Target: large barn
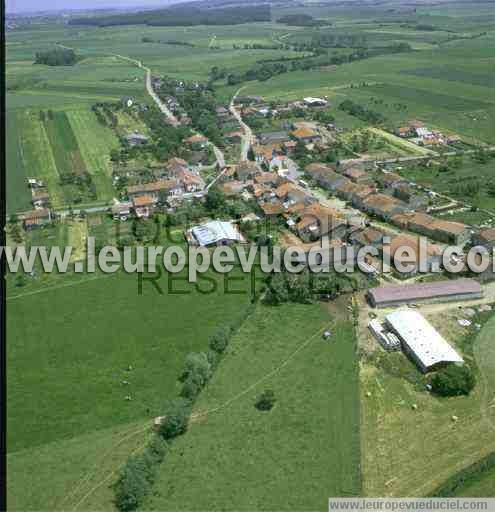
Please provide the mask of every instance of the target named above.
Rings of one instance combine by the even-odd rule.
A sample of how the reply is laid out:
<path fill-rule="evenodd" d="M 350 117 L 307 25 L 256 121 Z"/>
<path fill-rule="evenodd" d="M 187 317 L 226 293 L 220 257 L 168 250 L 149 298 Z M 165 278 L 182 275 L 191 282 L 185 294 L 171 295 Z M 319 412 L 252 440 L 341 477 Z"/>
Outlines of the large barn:
<path fill-rule="evenodd" d="M 191 245 L 197 245 L 206 247 L 216 245 L 228 245 L 239 242 L 243 242 L 244 239 L 235 225 L 229 222 L 216 221 L 212 221 L 207 223 L 194 227 L 187 232 L 186 237 Z"/>
<path fill-rule="evenodd" d="M 443 301 L 458 301 L 479 299 L 483 297 L 483 290 L 481 284 L 472 279 L 457 279 L 428 283 L 394 286 L 389 286 L 374 288 L 369 290 L 367 296 L 369 302 L 372 307 L 380 308 L 395 307 L 411 303 Z"/>
<path fill-rule="evenodd" d="M 412 310 L 398 310 L 386 316 L 385 320 L 388 328 L 399 337 L 404 351 L 418 366 L 423 373 L 425 373 L 448 364 L 463 364 L 463 359 L 449 344 L 440 334 L 419 312 Z"/>

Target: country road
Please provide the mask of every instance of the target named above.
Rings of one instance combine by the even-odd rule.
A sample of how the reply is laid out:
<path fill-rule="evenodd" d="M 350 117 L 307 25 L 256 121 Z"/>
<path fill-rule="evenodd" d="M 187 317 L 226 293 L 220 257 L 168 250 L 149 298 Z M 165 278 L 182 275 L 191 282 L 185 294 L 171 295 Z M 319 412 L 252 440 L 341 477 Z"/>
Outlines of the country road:
<path fill-rule="evenodd" d="M 153 89 L 151 79 L 151 69 L 146 66 L 139 60 L 119 54 L 111 53 L 107 54 L 131 63 L 144 70 L 146 74 L 145 82 L 147 91 L 149 95 L 153 100 L 161 112 L 166 116 L 170 123 L 172 125 L 176 126 L 180 124 L 178 120 L 162 101 Z M 226 165 L 224 153 L 216 146 L 213 143 L 209 142 L 214 152 L 218 167 L 222 170 Z M 73 49 L 58 43 L 58 46 L 62 48 L 73 50 Z M 197 135 L 200 132 L 193 130 Z"/>
<path fill-rule="evenodd" d="M 229 109 L 233 116 L 235 117 L 242 129 L 243 133 L 240 161 L 248 161 L 248 156 L 249 150 L 253 143 L 255 138 L 253 133 L 250 127 L 244 122 L 240 113 L 235 107 L 235 101 L 239 94 L 246 86 L 244 86 L 237 91 L 232 99 L 230 104 Z"/>

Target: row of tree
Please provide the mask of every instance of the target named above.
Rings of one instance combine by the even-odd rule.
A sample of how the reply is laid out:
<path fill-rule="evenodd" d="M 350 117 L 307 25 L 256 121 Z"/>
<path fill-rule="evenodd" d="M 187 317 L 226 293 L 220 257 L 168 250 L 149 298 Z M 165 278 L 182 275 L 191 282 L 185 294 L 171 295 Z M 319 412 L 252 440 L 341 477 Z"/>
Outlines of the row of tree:
<path fill-rule="evenodd" d="M 370 124 L 375 125 L 383 123 L 385 121 L 385 117 L 380 113 L 369 109 L 360 105 L 349 99 L 342 102 L 339 106 L 339 109 Z"/>
<path fill-rule="evenodd" d="M 146 448 L 140 455 L 130 457 L 122 470 L 114 487 L 115 502 L 119 510 L 123 512 L 130 512 L 139 508 L 150 494 L 156 479 L 158 466 L 165 458 L 169 444 L 176 438 L 187 432 L 193 405 L 200 392 L 211 378 L 227 348 L 232 337 L 246 319 L 253 311 L 254 305 L 250 305 L 235 323 L 220 329 L 209 338 L 209 350 L 205 352 L 188 354 L 180 379 L 182 383 L 181 396 L 170 401 L 164 406 L 163 418 L 158 431 Z"/>
<path fill-rule="evenodd" d="M 42 64 L 50 66 L 72 66 L 78 62 L 82 57 L 78 56 L 72 49 L 68 49 L 62 48 L 57 47 L 50 50 L 36 52 L 35 57 L 35 64 Z"/>
<path fill-rule="evenodd" d="M 172 7 L 165 9 L 142 12 L 115 15 L 84 17 L 77 17 L 70 20 L 69 25 L 86 25 L 103 27 L 108 26 L 131 25 L 170 26 L 222 25 L 232 25 L 256 22 L 265 22 L 271 20 L 271 10 L 269 4 L 259 4 L 261 5 L 229 7 L 212 9 L 197 7 L 193 5 Z"/>

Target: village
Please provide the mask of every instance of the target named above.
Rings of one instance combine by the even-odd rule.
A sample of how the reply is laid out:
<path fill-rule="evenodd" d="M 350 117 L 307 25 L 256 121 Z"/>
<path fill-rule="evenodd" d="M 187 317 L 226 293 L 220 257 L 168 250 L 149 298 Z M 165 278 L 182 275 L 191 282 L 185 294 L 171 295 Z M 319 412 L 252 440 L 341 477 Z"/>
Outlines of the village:
<path fill-rule="evenodd" d="M 375 247 L 379 256 L 366 259 L 372 281 L 381 285 L 368 291 L 364 308 L 368 313 L 367 328 L 386 351 L 404 347 L 423 373 L 449 362 L 463 362 L 461 358 L 418 311 L 401 312 L 399 308 L 435 301 L 470 300 L 483 298 L 483 286 L 473 279 L 453 280 L 438 274 L 444 249 L 449 245 L 464 247 L 481 246 L 491 251 L 495 246 L 495 228 L 489 223 L 482 226 L 469 225 L 437 215 L 467 207 L 460 202 L 420 186 L 408 179 L 404 168 L 410 161 L 434 165 L 434 159 L 445 154 L 455 155 L 474 150 L 455 134 L 445 135 L 415 119 L 385 135 L 393 139 L 397 149 L 404 140 L 408 149 L 417 147 L 417 153 L 390 153 L 391 146 L 376 142 L 380 134 L 365 131 L 349 137 L 348 130 L 340 128 L 329 113 L 329 99 L 312 97 L 282 104 L 267 103 L 261 97 L 236 95 L 230 105 L 214 105 L 214 114 L 223 140 L 214 142 L 196 129 L 190 115 L 169 92 L 203 94 L 202 84 L 151 78 L 150 83 L 166 123 L 174 129 L 188 129 L 181 145 L 181 154 L 147 170 L 134 172 L 125 167 L 114 172 L 114 183 L 118 192 L 112 206 L 93 210 L 108 212 L 116 223 L 135 218 L 145 221 L 160 213 L 172 214 L 187 203 L 203 203 L 213 190 L 228 202 L 245 205 L 235 218 L 206 218 L 197 225 L 184 228 L 184 239 L 191 245 L 210 247 L 221 245 L 258 243 L 260 232 L 270 226 L 263 239 L 284 247 L 297 246 L 307 253 L 328 239 L 333 260 L 342 259 L 346 248 Z M 28 178 L 34 209 L 21 217 L 27 231 L 54 222 L 61 214 L 50 209 L 50 198 L 42 181 Z M 396 251 L 405 247 L 410 251 L 407 262 L 412 264 L 408 273 L 382 272 L 382 258 L 394 259 Z M 152 133 L 121 132 L 122 143 L 131 151 L 147 150 Z M 134 113 L 146 112 L 149 108 L 126 96 L 119 107 Z M 427 237 L 426 256 L 426 274 L 420 274 L 420 237 Z M 381 324 L 371 309 L 390 307 Z M 486 283 L 494 277 L 488 269 L 479 279 Z M 403 325 L 417 325 L 415 332 L 404 331 Z M 425 337 L 429 347 L 427 356 L 423 353 Z M 375 155 L 368 151 L 374 144 L 379 150 Z"/>

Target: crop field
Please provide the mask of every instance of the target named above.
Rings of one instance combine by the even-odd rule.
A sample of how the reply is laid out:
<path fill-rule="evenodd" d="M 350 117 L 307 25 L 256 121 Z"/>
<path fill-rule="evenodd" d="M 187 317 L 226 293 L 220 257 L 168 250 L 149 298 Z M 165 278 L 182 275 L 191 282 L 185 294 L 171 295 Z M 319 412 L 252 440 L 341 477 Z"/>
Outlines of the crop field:
<path fill-rule="evenodd" d="M 62 178 L 73 173 L 77 175 L 81 175 L 85 173 L 86 169 L 73 131 L 70 125 L 66 112 L 50 112 L 44 116 L 44 124 L 53 154 L 58 173 Z"/>
<path fill-rule="evenodd" d="M 9 111 L 6 117 L 6 127 L 9 138 L 9 144 L 7 144 L 7 150 L 6 159 L 8 172 L 7 173 L 7 211 L 12 212 L 18 210 L 29 209 L 31 197 L 29 190 L 26 184 L 26 180 L 29 170 L 25 167 L 24 162 L 21 127 L 22 123 L 22 115 Z"/>
<path fill-rule="evenodd" d="M 86 165 L 88 172 L 91 176 L 96 189 L 97 200 L 109 200 L 113 197 L 114 193 L 112 185 L 112 171 L 110 163 L 110 150 L 118 147 L 118 141 L 115 135 L 111 129 L 103 126 L 97 121 L 95 114 L 91 111 L 81 109 L 67 112 L 70 125 L 74 133 L 81 153 Z"/>
<path fill-rule="evenodd" d="M 26 111 L 22 114 L 17 115 L 21 122 L 19 129 L 20 139 L 24 169 L 25 174 L 29 174 L 42 180 L 46 183 L 50 196 L 51 202 L 54 207 L 60 206 L 63 202 L 63 194 L 60 184 L 60 178 L 57 168 L 56 163 L 44 122 L 40 118 L 39 111 Z"/>
<path fill-rule="evenodd" d="M 345 313 L 333 318 L 323 306 L 286 305 L 278 307 L 259 306 L 233 340 L 227 355 L 197 404 L 194 413 L 200 415 L 192 424 L 188 433 L 174 443 L 170 454 L 163 466 L 156 488 L 158 493 L 147 508 L 159 510 L 257 510 L 316 510 L 324 507 L 329 496 L 351 496 L 360 494 L 360 473 L 358 373 L 355 338 L 352 324 L 344 319 Z M 274 390 L 277 401 L 271 412 L 259 412 L 254 406 L 255 400 L 264 389 Z M 321 334 L 329 326 L 335 334 L 331 342 L 323 342 Z"/>
<path fill-rule="evenodd" d="M 110 200 L 113 196 L 109 156 L 110 150 L 118 145 L 117 139 L 110 129 L 102 126 L 98 123 L 94 114 L 89 110 L 59 111 L 39 111 L 27 110 L 23 112 L 17 111 L 9 111 L 10 125 L 9 140 L 8 181 L 10 189 L 17 192 L 10 196 L 14 202 L 13 209 L 29 208 L 29 192 L 25 179 L 28 175 L 40 178 L 47 184 L 52 206 L 57 207 L 67 204 L 75 194 L 80 195 L 74 185 L 61 183 L 64 177 L 79 176 L 89 173 L 93 179 L 98 200 Z"/>
<path fill-rule="evenodd" d="M 446 399 L 436 398 L 427 393 L 417 370 L 401 353 L 380 353 L 374 356 L 374 362 L 364 364 L 361 372 L 363 461 L 364 489 L 367 496 L 399 496 L 410 495 L 425 496 L 458 471 L 482 458 L 495 449 L 495 420 L 490 404 L 494 397 L 493 367 L 495 360 L 490 341 L 495 324 L 493 318 L 485 326 L 474 342 L 474 355 L 480 366 L 481 375 L 477 386 L 470 396 Z M 428 319 L 452 342 L 467 334 L 457 325 L 455 313 L 444 312 L 441 316 L 433 315 Z M 464 353 L 468 359 L 472 359 L 472 348 Z M 458 422 L 451 421 L 453 414 L 459 418 Z"/>

